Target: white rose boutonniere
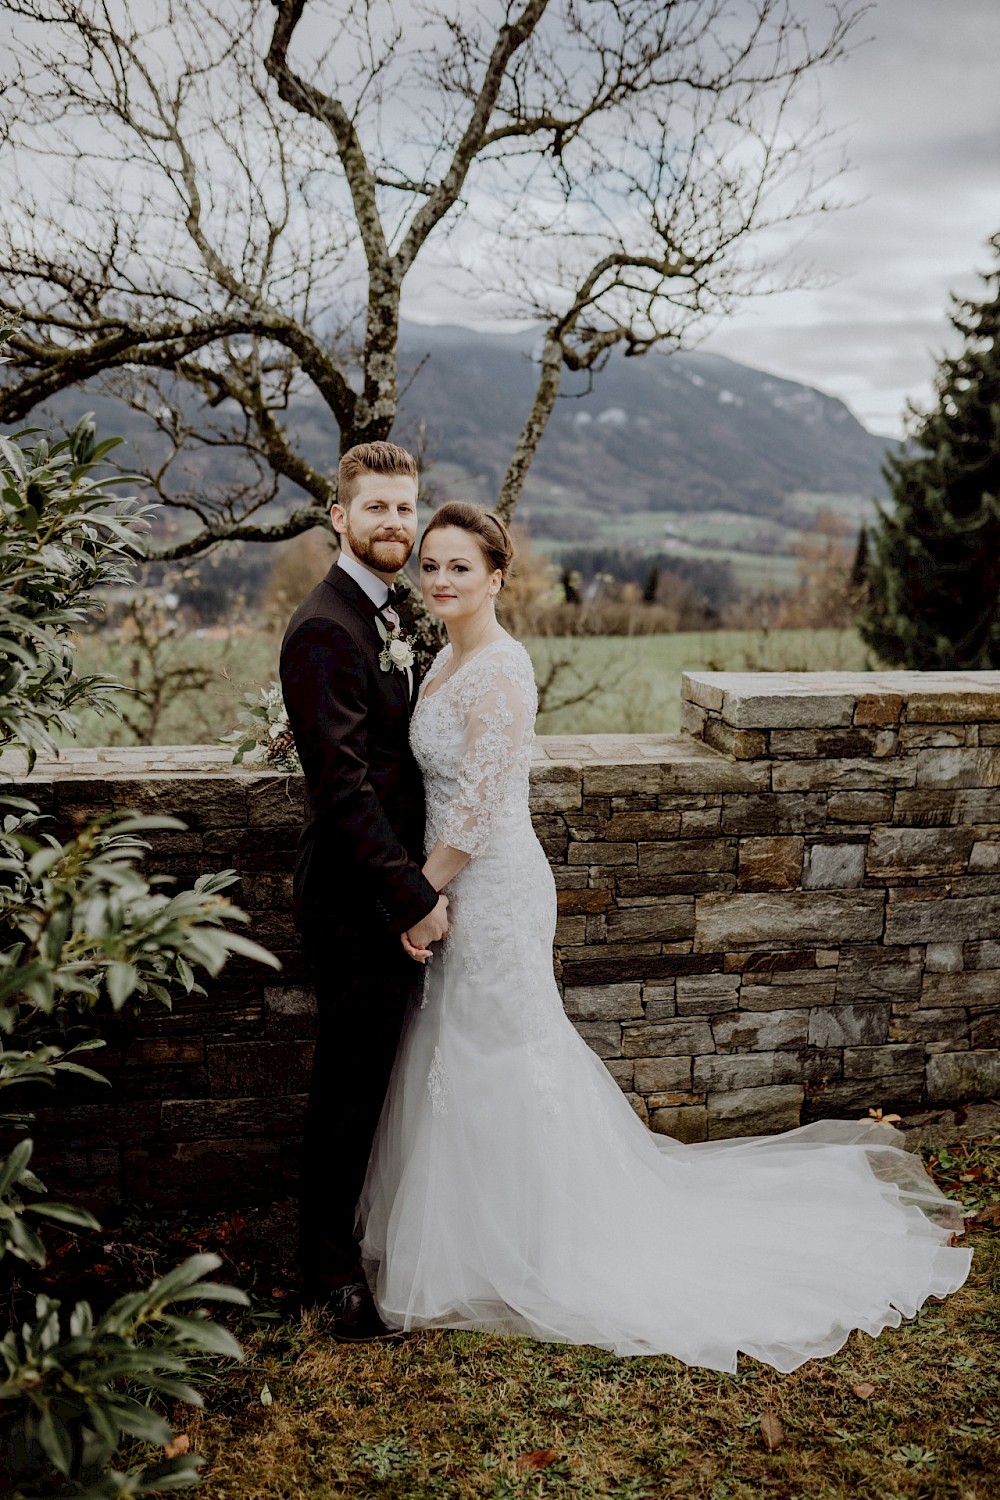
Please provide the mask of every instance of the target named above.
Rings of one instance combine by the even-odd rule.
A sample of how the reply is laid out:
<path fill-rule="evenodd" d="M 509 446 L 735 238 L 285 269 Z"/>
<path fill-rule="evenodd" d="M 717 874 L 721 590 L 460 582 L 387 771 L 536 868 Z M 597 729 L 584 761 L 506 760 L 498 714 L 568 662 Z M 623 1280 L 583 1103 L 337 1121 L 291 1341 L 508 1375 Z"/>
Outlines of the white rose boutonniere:
<path fill-rule="evenodd" d="M 383 643 L 383 649 L 379 657 L 379 665 L 383 671 L 398 670 L 403 671 L 413 666 L 414 658 L 412 647 L 398 626 L 390 631 L 381 617 L 376 617 L 376 624 Z"/>

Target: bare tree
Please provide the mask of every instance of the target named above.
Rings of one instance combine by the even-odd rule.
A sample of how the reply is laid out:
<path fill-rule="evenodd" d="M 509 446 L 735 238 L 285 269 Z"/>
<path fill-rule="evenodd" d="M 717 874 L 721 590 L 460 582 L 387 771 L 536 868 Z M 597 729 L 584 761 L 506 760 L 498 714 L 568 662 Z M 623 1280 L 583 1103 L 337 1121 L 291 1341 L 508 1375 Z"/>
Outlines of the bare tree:
<path fill-rule="evenodd" d="M 151 477 L 183 523 L 157 555 L 189 556 L 222 539 L 283 540 L 325 520 L 335 484 L 310 441 L 318 412 L 337 426 L 341 448 L 391 434 L 399 403 L 398 336 L 403 287 L 416 267 L 442 263 L 494 312 L 538 320 L 541 330 L 533 400 L 496 501 L 511 516 L 567 371 L 595 373 L 615 346 L 631 356 L 680 345 L 697 325 L 776 283 L 762 253 L 768 230 L 822 208 L 839 164 L 830 164 L 816 116 L 806 129 L 800 96 L 819 68 L 844 56 L 866 0 L 824 0 L 815 29 L 802 22 L 795 0 L 376 0 L 0 0 L 12 38 L 0 81 L 0 184 L 7 207 L 0 225 L 0 306 L 21 318 L 0 392 L 0 421 L 17 421 L 60 391 L 91 379 L 150 415 L 158 445 Z M 221 445 L 239 451 L 238 477 L 215 491 L 205 477 L 206 457 Z"/>

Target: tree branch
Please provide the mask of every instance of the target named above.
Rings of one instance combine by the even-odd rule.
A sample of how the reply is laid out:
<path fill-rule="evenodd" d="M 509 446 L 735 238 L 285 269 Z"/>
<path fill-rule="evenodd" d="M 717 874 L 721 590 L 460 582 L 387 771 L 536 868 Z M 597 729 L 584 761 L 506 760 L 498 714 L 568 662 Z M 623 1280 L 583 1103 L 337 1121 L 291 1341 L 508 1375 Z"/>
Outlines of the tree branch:
<path fill-rule="evenodd" d="M 0 387 L 0 422 L 19 422 L 32 408 L 70 386 L 85 381 L 101 371 L 130 364 L 166 367 L 179 366 L 189 354 L 225 339 L 247 334 L 269 339 L 293 353 L 344 429 L 351 430 L 357 396 L 314 337 L 297 322 L 267 309 L 210 314 L 201 318 L 170 320 L 146 326 L 114 318 L 102 319 L 97 326 L 101 335 L 86 345 L 63 348 L 36 340 L 20 332 L 7 345 L 14 353 L 13 367 L 39 366 L 17 384 Z M 49 322 L 42 314 L 33 320 L 43 328 Z"/>
<path fill-rule="evenodd" d="M 503 520 L 509 523 L 521 494 L 526 477 L 545 431 L 559 392 L 563 362 L 563 348 L 557 332 L 549 329 L 543 347 L 539 378 L 531 410 L 523 426 L 501 487 L 496 509 Z"/>
<path fill-rule="evenodd" d="M 395 257 L 398 274 L 404 276 L 430 233 L 452 208 L 459 197 L 471 164 L 482 149 L 484 137 L 510 61 L 517 51 L 528 41 L 548 6 L 549 0 L 528 0 L 518 19 L 501 28 L 492 52 L 470 117 L 447 171 L 415 215 Z"/>
<path fill-rule="evenodd" d="M 273 0 L 277 13 L 267 54 L 264 59 L 265 69 L 276 83 L 280 97 L 289 105 L 326 126 L 332 134 L 351 194 L 357 223 L 370 271 L 384 271 L 390 259 L 377 202 L 374 178 L 361 142 L 353 123 L 340 101 L 307 82 L 293 69 L 288 59 L 288 51 L 306 7 L 307 0 Z"/>
<path fill-rule="evenodd" d="M 160 561 L 175 560 L 205 552 L 210 546 L 223 541 L 259 542 L 277 542 L 290 539 L 311 528 L 330 524 L 327 510 L 316 506 L 298 507 L 281 521 L 267 524 L 250 524 L 244 521 L 222 521 L 204 526 L 200 531 L 180 542 L 161 548 L 147 547 L 144 556 L 147 561 Z"/>

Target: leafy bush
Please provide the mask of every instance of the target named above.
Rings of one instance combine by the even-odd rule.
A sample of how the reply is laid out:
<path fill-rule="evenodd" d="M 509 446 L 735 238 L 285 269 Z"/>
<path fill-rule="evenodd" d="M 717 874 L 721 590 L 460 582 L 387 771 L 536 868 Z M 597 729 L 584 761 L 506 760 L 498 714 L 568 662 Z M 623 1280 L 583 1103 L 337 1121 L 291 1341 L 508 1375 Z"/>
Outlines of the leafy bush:
<path fill-rule="evenodd" d="M 41 436 L 29 447 L 30 432 L 19 440 L 0 438 L 0 746 L 23 746 L 31 763 L 40 749 L 54 750 L 51 728 L 74 729 L 75 711 L 84 706 L 109 709 L 121 685 L 106 675 L 76 676 L 70 631 L 88 618 L 97 588 L 128 587 L 132 582 L 135 539 L 147 513 L 132 500 L 113 497 L 93 471 L 119 439 L 97 444 L 92 419 L 84 418 L 66 440 L 51 445 Z"/>
<path fill-rule="evenodd" d="M 31 1084 L 52 1086 L 67 1073 L 106 1083 L 84 1060 L 103 1043 L 84 1022 L 106 1000 L 115 1010 L 140 997 L 169 1005 L 174 992 L 202 992 L 195 971 L 216 975 L 232 953 L 275 965 L 274 957 L 229 927 L 247 918 L 222 895 L 236 877 L 232 871 L 203 875 L 191 890 L 168 893 L 164 877 L 146 877 L 138 867 L 149 846 L 142 835 L 159 828 L 183 828 L 175 819 L 127 815 L 95 821 L 64 843 L 46 828 L 37 806 L 0 787 L 0 1091 Z M 163 1399 L 201 1404 L 189 1376 L 205 1357 L 242 1357 L 233 1335 L 209 1319 L 203 1302 L 247 1303 L 244 1292 L 203 1279 L 221 1263 L 217 1256 L 196 1254 L 143 1290 L 127 1293 L 99 1316 L 85 1300 L 66 1310 L 56 1297 L 37 1295 L 33 1318 L 0 1339 L 0 1471 L 21 1485 L 18 1496 L 65 1495 L 96 1497 L 156 1493 L 198 1481 L 199 1457 L 171 1451 L 171 1427 L 151 1403 Z M 95 590 L 127 586 L 145 511 L 132 500 L 113 498 L 96 470 L 114 442 L 97 443 L 92 421 L 86 417 L 66 439 L 51 445 L 34 433 L 0 441 L 0 751 L 20 750 L 30 769 L 39 751 L 54 749 L 53 729 L 72 732 L 80 708 L 112 709 L 119 685 L 105 675 L 77 676 L 71 634 L 94 607 Z M 40 1217 L 90 1231 L 101 1227 L 85 1208 L 46 1201 L 46 1187 L 31 1170 L 32 1142 L 25 1137 L 0 1162 L 0 1256 L 42 1268 L 47 1252 L 32 1223 Z M 124 1472 L 111 1466 L 125 1438 L 153 1444 L 167 1451 Z M 22 1130 L 30 1116 L 0 1112 L 0 1126 Z"/>

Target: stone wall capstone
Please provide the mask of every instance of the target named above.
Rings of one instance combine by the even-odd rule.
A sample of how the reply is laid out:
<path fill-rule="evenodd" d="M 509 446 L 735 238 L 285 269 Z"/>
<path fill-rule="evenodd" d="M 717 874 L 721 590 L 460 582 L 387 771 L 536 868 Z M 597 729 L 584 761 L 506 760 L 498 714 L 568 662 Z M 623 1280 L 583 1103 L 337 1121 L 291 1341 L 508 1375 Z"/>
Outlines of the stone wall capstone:
<path fill-rule="evenodd" d="M 652 1129 L 689 1141 L 783 1130 L 813 1118 L 968 1102 L 1000 1093 L 1000 673 L 687 674 L 681 736 L 541 736 L 532 771 L 532 815 L 559 888 L 555 963 L 568 1015 Z M 280 1196 L 292 1188 L 311 1057 L 316 1011 L 289 914 L 290 876 L 301 813 L 299 778 L 231 768 L 225 751 L 200 746 L 70 751 L 17 781 L 65 833 L 98 813 L 131 808 L 175 814 L 188 830 L 153 834 L 151 865 L 187 884 L 204 871 L 232 867 L 241 877 L 232 895 L 253 917 L 249 932 L 282 959 L 280 974 L 237 959 L 201 997 L 179 998 L 170 1013 L 153 1004 L 101 1023 L 109 1045 L 96 1059 L 114 1086 L 65 1085 L 37 1100 L 38 1170 L 53 1188 L 69 1179 L 95 1201 L 240 1203 Z"/>

